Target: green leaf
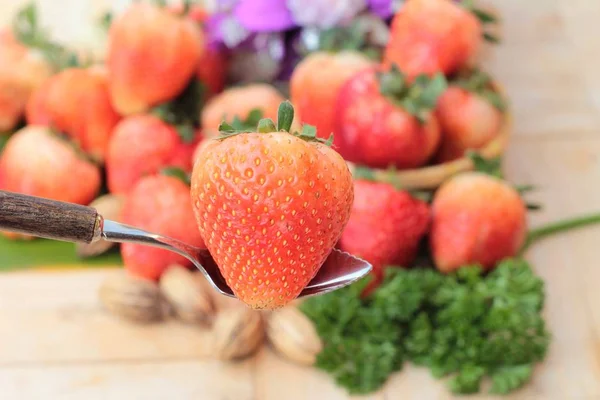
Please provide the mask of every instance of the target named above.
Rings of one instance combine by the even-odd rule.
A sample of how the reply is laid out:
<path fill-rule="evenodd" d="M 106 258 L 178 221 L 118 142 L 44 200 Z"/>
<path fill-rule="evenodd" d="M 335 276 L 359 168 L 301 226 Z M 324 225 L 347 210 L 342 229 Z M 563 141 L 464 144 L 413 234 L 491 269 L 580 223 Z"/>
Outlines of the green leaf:
<path fill-rule="evenodd" d="M 494 23 L 498 22 L 498 18 L 493 14 L 484 10 L 477 8 L 473 8 L 472 11 L 475 15 L 483 24 Z"/>
<path fill-rule="evenodd" d="M 501 169 L 502 161 L 501 157 L 498 157 L 489 159 L 485 158 L 475 151 L 469 150 L 464 154 L 471 159 L 474 165 L 474 169 L 479 172 L 483 173 L 502 179 L 503 175 Z"/>
<path fill-rule="evenodd" d="M 437 104 L 438 99 L 444 92 L 448 86 L 447 82 L 443 74 L 438 73 L 428 82 L 423 85 L 424 87 L 420 97 L 419 103 L 424 107 L 431 109 L 435 108 Z"/>
<path fill-rule="evenodd" d="M 108 11 L 101 15 L 98 22 L 100 27 L 105 31 L 109 31 L 110 27 L 111 26 L 114 19 L 114 15 L 110 12 Z"/>
<path fill-rule="evenodd" d="M 228 123 L 224 121 L 222 121 L 219 126 L 218 128 L 219 132 L 232 133 L 237 131 L 233 126 Z"/>
<path fill-rule="evenodd" d="M 23 269 L 38 268 L 46 268 L 68 266 L 80 266 L 84 267 L 101 266 L 122 266 L 122 261 L 119 253 L 116 248 L 108 252 L 98 256 L 83 260 L 76 256 L 75 249 L 75 245 L 71 243 L 42 239 L 26 240 L 10 240 L 0 235 L 0 253 L 2 256 L 0 259 L 0 271 L 11 271 Z"/>
<path fill-rule="evenodd" d="M 277 126 L 277 131 L 284 131 L 289 132 L 291 128 L 294 117 L 294 109 L 291 103 L 286 100 L 280 104 L 278 111 Z"/>
<path fill-rule="evenodd" d="M 488 32 L 484 32 L 483 34 L 483 38 L 488 42 L 493 44 L 497 44 L 500 43 L 500 39 L 496 36 Z"/>
<path fill-rule="evenodd" d="M 188 123 L 189 124 L 184 124 L 178 125 L 175 127 L 178 134 L 184 143 L 192 143 L 196 138 L 196 131 L 192 125 Z"/>
<path fill-rule="evenodd" d="M 193 140 L 193 135 L 189 133 L 189 130 L 199 127 L 201 110 L 204 104 L 207 89 L 203 82 L 195 78 L 192 78 L 180 95 L 170 101 L 155 106 L 151 111 L 152 114 L 169 124 L 175 126 L 186 126 L 186 131 L 183 132 L 182 138 L 189 140 Z"/>
<path fill-rule="evenodd" d="M 316 138 L 317 132 L 315 127 L 311 125 L 305 124 L 304 126 L 303 124 L 302 135 L 303 136 L 309 138 Z"/>
<path fill-rule="evenodd" d="M 490 390 L 491 393 L 503 395 L 507 394 L 525 385 L 531 378 L 533 374 L 533 368 L 531 364 L 524 364 L 526 365 L 521 365 L 498 368 L 492 373 L 492 386 Z"/>
<path fill-rule="evenodd" d="M 274 123 L 271 119 L 265 118 L 266 119 L 262 119 L 259 121 L 257 131 L 260 133 L 269 133 L 277 131 L 277 130 Z"/>
<path fill-rule="evenodd" d="M 190 175 L 183 170 L 183 169 L 176 167 L 164 167 L 166 168 L 162 168 L 160 172 L 162 175 L 169 176 L 179 179 L 187 185 L 190 185 L 191 181 L 190 180 Z"/>

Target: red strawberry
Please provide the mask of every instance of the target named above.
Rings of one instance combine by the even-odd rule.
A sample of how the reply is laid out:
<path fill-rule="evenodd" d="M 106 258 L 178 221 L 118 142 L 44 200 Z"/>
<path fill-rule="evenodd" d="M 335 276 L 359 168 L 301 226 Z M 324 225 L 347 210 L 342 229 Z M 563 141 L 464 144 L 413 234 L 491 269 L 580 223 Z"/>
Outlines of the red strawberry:
<path fill-rule="evenodd" d="M 489 79 L 484 75 L 477 73 L 465 80 L 460 80 L 454 83 L 440 98 L 437 106 L 436 113 L 442 132 L 442 142 L 436 158 L 440 162 L 450 161 L 463 156 L 466 150 L 473 149 L 478 149 L 486 145 L 498 135 L 502 125 L 504 104 L 500 96 L 489 87 Z"/>
<path fill-rule="evenodd" d="M 387 66 L 395 64 L 411 78 L 424 74 L 432 75 L 439 72 L 449 75 L 464 66 L 475 56 L 482 44 L 483 32 L 481 23 L 473 13 L 462 6 L 451 0 L 407 0 L 400 11 L 395 16 L 392 22 L 389 41 L 385 51 L 384 62 Z"/>
<path fill-rule="evenodd" d="M 209 137 L 218 135 L 218 129 L 220 124 L 225 120 L 229 122 L 235 117 L 241 120 L 246 120 L 252 111 L 256 110 L 260 111 L 262 117 L 273 119 L 277 117 L 278 108 L 280 104 L 284 99 L 282 95 L 271 85 L 260 83 L 255 83 L 242 86 L 229 88 L 211 99 L 205 106 L 202 111 L 201 120 L 202 127 L 204 131 Z"/>
<path fill-rule="evenodd" d="M 72 68 L 64 70 L 48 79 L 32 96 L 27 107 L 27 123 L 35 125 L 47 125 L 69 135 L 81 148 L 95 159 L 101 161 L 105 158 L 110 137 L 113 129 L 121 118 L 111 104 L 106 76 L 100 70 L 92 69 Z"/>
<path fill-rule="evenodd" d="M 336 106 L 336 115 L 337 131 L 335 136 L 337 149 L 349 161 L 377 168 L 386 168 L 393 165 L 399 168 L 411 168 L 418 167 L 426 163 L 436 151 L 440 138 L 439 126 L 435 117 L 431 112 L 435 106 L 437 98 L 445 88 L 445 81 L 441 75 L 429 81 L 425 77 L 421 77 L 412 84 L 408 84 L 403 74 L 394 69 L 390 72 L 380 73 L 373 69 L 360 72 L 353 77 L 342 87 Z"/>
<path fill-rule="evenodd" d="M 352 177 L 346 164 L 340 155 L 314 137 L 314 131 L 307 129 L 304 136 L 289 134 L 293 113 L 290 103 L 283 103 L 279 115 L 279 125 L 276 129 L 271 120 L 261 120 L 259 127 L 260 133 L 242 133 L 221 139 L 212 139 L 200 152 L 192 174 L 192 199 L 198 225 L 203 238 L 227 282 L 239 299 L 254 308 L 274 308 L 284 306 L 297 297 L 302 290 L 316 274 L 338 240 L 349 218 L 353 197 Z"/>
<path fill-rule="evenodd" d="M 201 56 L 204 43 L 204 37 L 197 23 L 186 17 L 176 15 L 170 11 L 145 2 L 135 2 L 110 26 L 107 56 L 107 66 L 110 77 L 110 92 L 115 107 L 121 114 L 128 115 L 146 111 L 153 106 L 173 99 L 183 91 L 194 74 Z"/>
<path fill-rule="evenodd" d="M 373 66 L 373 62 L 358 52 L 348 52 L 332 53 L 318 52 L 309 55 L 302 60 L 294 70 L 290 79 L 290 94 L 292 103 L 296 106 L 301 117 L 301 121 L 315 126 L 322 137 L 326 138 L 333 133 L 337 133 L 337 128 L 335 120 L 335 103 L 342 86 L 348 79 L 360 71 Z"/>
<path fill-rule="evenodd" d="M 107 181 L 109 192 L 117 194 L 127 192 L 141 178 L 145 175 L 158 173 L 164 167 L 177 167 L 189 172 L 192 167 L 192 157 L 196 144 L 196 139 L 184 141 L 175 128 L 156 117 L 149 115 L 138 115 L 125 118 L 115 127 L 110 143 L 106 163 Z"/>
<path fill-rule="evenodd" d="M 161 175 L 151 175 L 143 178 L 137 182 L 125 198 L 121 215 L 121 222 L 155 233 L 167 236 L 201 248 L 205 247 L 196 225 L 190 199 L 190 191 L 189 186 L 176 177 Z M 121 252 L 125 267 L 130 273 L 146 279 L 157 280 L 165 269 L 174 264 L 188 266 L 192 265 L 186 258 L 169 251 L 147 246 L 129 243 L 121 245 Z"/>
<path fill-rule="evenodd" d="M 29 96 L 52 74 L 52 69 L 39 53 L 24 46 L 16 40 L 10 31 L 0 31 L 0 132 L 12 130 L 22 119 Z"/>
<path fill-rule="evenodd" d="M 196 72 L 196 76 L 205 86 L 207 90 L 207 96 L 210 98 L 221 92 L 225 86 L 227 66 L 228 60 L 224 52 L 217 48 L 207 47 L 203 53 Z"/>
<path fill-rule="evenodd" d="M 15 133 L 8 141 L 0 159 L 0 185 L 3 190 L 62 201 L 86 205 L 94 199 L 100 187 L 101 177 L 99 168 L 80 153 L 73 144 L 53 133 L 45 127 L 29 126 Z"/>
<path fill-rule="evenodd" d="M 429 228 L 430 214 L 427 203 L 414 198 L 407 192 L 398 190 L 390 184 L 373 182 L 358 179 L 354 184 L 354 201 L 350 218 L 340 240 L 340 248 L 369 262 L 373 265 L 373 273 L 376 281 L 382 278 L 384 268 L 388 266 L 408 267 L 415 259 L 419 244 Z"/>
<path fill-rule="evenodd" d="M 516 190 L 504 181 L 481 173 L 472 172 L 458 175 L 443 184 L 436 193 L 432 205 L 432 226 L 430 236 L 431 249 L 437 268 L 443 272 L 449 272 L 468 264 L 479 263 L 486 268 L 492 268 L 502 259 L 515 256 L 526 238 L 526 206 Z"/>

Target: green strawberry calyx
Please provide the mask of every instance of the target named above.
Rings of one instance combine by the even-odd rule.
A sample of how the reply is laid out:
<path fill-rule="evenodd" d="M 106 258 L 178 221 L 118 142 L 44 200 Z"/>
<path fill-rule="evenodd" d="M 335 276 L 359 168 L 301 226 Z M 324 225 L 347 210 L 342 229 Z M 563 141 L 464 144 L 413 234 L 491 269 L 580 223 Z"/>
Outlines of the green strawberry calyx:
<path fill-rule="evenodd" d="M 163 168 L 158 172 L 162 175 L 167 176 L 169 176 L 180 180 L 184 183 L 189 186 L 191 183 L 191 177 L 189 173 L 187 173 L 182 169 L 178 167 L 170 166 L 168 166 Z"/>
<path fill-rule="evenodd" d="M 278 110 L 277 125 L 271 118 L 263 118 L 258 121 L 255 129 L 245 126 L 234 126 L 224 121 L 219 126 L 220 136 L 216 139 L 220 140 L 246 133 L 259 133 L 286 132 L 300 139 L 310 142 L 316 142 L 331 146 L 333 143 L 333 134 L 330 135 L 328 139 L 317 137 L 317 131 L 315 127 L 304 123 L 301 132 L 291 130 L 294 117 L 294 109 L 292 104 L 287 100 L 281 103 Z"/>
<path fill-rule="evenodd" d="M 392 65 L 390 70 L 376 72 L 380 87 L 380 93 L 388 99 L 394 104 L 400 107 L 413 116 L 422 124 L 426 123 L 429 119 L 430 115 L 437 105 L 438 99 L 448 86 L 446 79 L 443 74 L 439 73 L 431 77 L 423 74 L 419 75 L 411 82 L 401 70 L 396 65 Z"/>
<path fill-rule="evenodd" d="M 468 70 L 464 70 L 460 72 L 454 77 L 450 79 L 450 85 L 459 87 L 470 92 L 478 95 L 482 97 L 502 113 L 506 112 L 507 106 L 507 101 L 494 89 L 492 76 L 478 68 Z"/>
<path fill-rule="evenodd" d="M 480 22 L 484 28 L 490 25 L 497 24 L 499 21 L 498 17 L 490 12 L 482 9 L 475 6 L 474 0 L 462 0 L 460 3 L 461 6 L 475 15 L 475 16 Z M 484 40 L 490 43 L 495 44 L 499 43 L 500 39 L 494 34 L 488 31 L 484 30 L 482 34 Z"/>

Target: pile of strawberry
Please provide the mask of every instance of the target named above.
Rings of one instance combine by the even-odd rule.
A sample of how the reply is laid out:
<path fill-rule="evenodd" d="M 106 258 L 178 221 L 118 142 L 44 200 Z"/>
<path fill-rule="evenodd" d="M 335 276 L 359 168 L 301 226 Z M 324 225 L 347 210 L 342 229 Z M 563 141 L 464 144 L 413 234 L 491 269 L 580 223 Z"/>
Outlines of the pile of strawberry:
<path fill-rule="evenodd" d="M 476 174 L 455 177 L 436 193 L 432 206 L 392 183 L 369 181 L 369 168 L 413 168 L 463 157 L 466 150 L 482 148 L 500 132 L 505 104 L 488 76 L 477 67 L 477 56 L 485 40 L 484 24 L 494 19 L 467 4 L 444 0 L 408 0 L 391 22 L 390 37 L 381 59 L 373 60 L 357 50 L 311 52 L 296 65 L 289 82 L 289 97 L 297 112 L 291 121 L 276 121 L 285 97 L 273 85 L 256 82 L 234 87 L 227 86 L 228 54 L 213 46 L 204 24 L 209 15 L 204 9 L 189 6 L 175 7 L 137 1 L 111 22 L 105 62 L 86 64 L 43 37 L 31 8 L 0 39 L 0 130 L 17 130 L 8 138 L 0 159 L 0 189 L 86 205 L 105 192 L 125 199 L 117 220 L 211 250 L 238 295 L 253 305 L 264 304 L 269 294 L 284 293 L 277 306 L 295 298 L 334 244 L 373 263 L 376 279 L 387 264 L 407 266 L 413 262 L 422 239 L 429 234 L 433 258 L 438 269 L 448 271 L 466 263 L 480 263 L 492 267 L 498 260 L 515 254 L 525 238 L 525 206 L 515 189 L 498 179 Z M 192 265 L 177 254 L 127 243 L 120 247 L 126 269 L 137 276 L 157 280 L 170 264 Z M 300 281 L 293 267 L 276 274 L 236 279 L 249 273 L 241 262 L 271 247 L 275 250 L 261 262 L 303 266 L 307 254 L 312 254 Z M 270 209 L 278 209 L 295 246 L 293 252 L 279 253 L 276 243 L 282 222 L 275 221 Z M 348 171 L 338 155 L 366 172 L 347 188 Z M 265 135 L 212 140 L 225 131 L 257 130 Z M 249 195 L 247 207 L 235 214 L 234 195 Z M 286 147 L 279 138 L 282 126 L 298 140 Z M 224 213 L 215 212 L 203 197 L 222 200 Z M 236 171 L 258 186 L 243 188 Z M 306 168 L 304 175 L 293 178 L 288 175 L 293 168 Z M 291 226 L 309 231 L 317 236 L 300 236 Z M 323 142 L 333 133 L 334 153 Z M 307 194 L 324 193 L 318 203 Z M 246 243 L 235 245 L 236 232 Z M 223 240 L 213 242 L 214 233 L 222 234 Z M 274 154 L 290 163 L 277 162 Z M 322 175 L 313 165 L 323 167 Z"/>

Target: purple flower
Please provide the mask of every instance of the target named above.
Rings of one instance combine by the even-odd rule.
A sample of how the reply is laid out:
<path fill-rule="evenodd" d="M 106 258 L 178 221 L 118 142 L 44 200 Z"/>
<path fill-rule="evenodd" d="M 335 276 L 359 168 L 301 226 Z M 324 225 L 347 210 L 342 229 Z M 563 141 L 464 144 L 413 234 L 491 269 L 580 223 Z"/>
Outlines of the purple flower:
<path fill-rule="evenodd" d="M 295 23 L 289 10 L 286 6 L 285 1 L 281 0 L 239 0 L 233 10 L 233 14 L 244 28 L 253 32 L 275 32 L 289 29 L 294 27 Z"/>
<path fill-rule="evenodd" d="M 291 12 L 294 19 L 299 25 L 306 27 L 314 27 L 327 29 L 341 24 L 345 24 L 351 21 L 357 14 L 366 9 L 367 4 L 365 0 L 284 0 Z"/>
<path fill-rule="evenodd" d="M 372 12 L 378 16 L 383 19 L 387 19 L 393 16 L 401 7 L 404 2 L 403 0 L 367 0 L 369 8 Z"/>

